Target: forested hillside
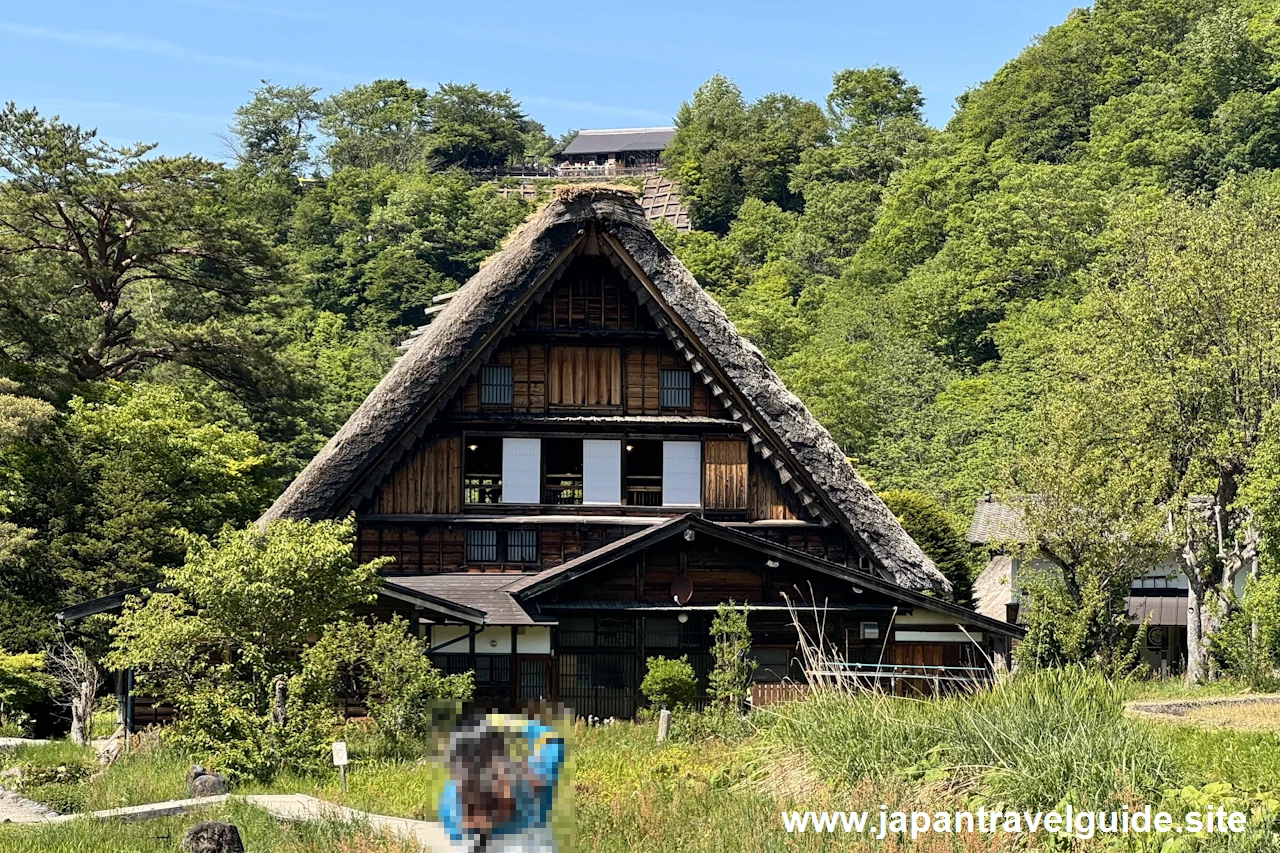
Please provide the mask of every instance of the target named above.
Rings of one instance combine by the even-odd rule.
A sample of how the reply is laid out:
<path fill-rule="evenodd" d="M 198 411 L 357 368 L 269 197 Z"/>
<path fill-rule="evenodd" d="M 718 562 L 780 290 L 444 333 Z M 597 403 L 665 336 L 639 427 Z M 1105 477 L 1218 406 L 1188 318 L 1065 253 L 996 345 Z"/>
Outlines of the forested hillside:
<path fill-rule="evenodd" d="M 1192 514 L 1177 534 L 1205 554 L 1203 592 L 1215 631 L 1230 610 L 1219 582 L 1231 541 L 1280 529 L 1280 438 L 1270 416 L 1280 390 L 1280 108 L 1280 30 L 1274 5 L 1234 0 L 1111 0 L 1074 13 L 963 98 L 945 129 L 924 124 L 920 91 L 891 68 L 840 69 L 823 105 L 778 92 L 748 102 L 729 78 L 708 79 L 676 113 L 677 135 L 664 157 L 689 206 L 696 230 L 659 232 L 832 432 L 863 475 L 899 507 L 937 501 L 957 529 L 983 491 L 1048 495 L 1036 535 L 1063 545 L 1067 588 L 1047 595 L 1043 612 L 1088 614 L 1045 640 L 1052 653 L 1086 657 L 1107 644 L 1129 576 L 1149 553 L 1117 545 L 1173 535 L 1190 495 L 1214 494 L 1224 512 L 1217 546 Z M 178 527 L 205 534 L 254 517 L 366 394 L 433 296 L 457 287 L 532 207 L 476 177 L 477 170 L 550 152 L 556 144 L 508 95 L 450 83 L 431 90 L 381 80 L 321 98 L 315 88 L 263 85 L 239 111 L 228 137 L 235 154 L 224 164 L 114 148 L 64 122 L 9 106 L 0 125 L 0 465 L 0 647 L 38 646 L 55 607 L 154 578 L 159 567 L 181 559 Z M 936 537 L 955 562 L 955 528 Z M 1280 648 L 1280 619 L 1261 633 Z"/>

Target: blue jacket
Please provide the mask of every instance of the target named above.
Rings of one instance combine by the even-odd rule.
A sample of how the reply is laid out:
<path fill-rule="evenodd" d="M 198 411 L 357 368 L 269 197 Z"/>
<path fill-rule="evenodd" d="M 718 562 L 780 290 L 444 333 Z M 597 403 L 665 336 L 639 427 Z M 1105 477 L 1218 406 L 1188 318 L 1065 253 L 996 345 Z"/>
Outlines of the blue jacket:
<path fill-rule="evenodd" d="M 542 779 L 542 784 L 536 789 L 526 784 L 520 785 L 515 792 L 516 808 L 513 819 L 493 829 L 493 837 L 514 836 L 535 828 L 546 826 L 547 816 L 552 806 L 555 788 L 565 757 L 564 740 L 550 728 L 533 721 L 525 721 L 519 730 L 529 746 L 528 769 Z M 445 785 L 439 798 L 438 820 L 453 841 L 462 841 L 469 833 L 463 828 L 456 780 L 451 779 Z"/>

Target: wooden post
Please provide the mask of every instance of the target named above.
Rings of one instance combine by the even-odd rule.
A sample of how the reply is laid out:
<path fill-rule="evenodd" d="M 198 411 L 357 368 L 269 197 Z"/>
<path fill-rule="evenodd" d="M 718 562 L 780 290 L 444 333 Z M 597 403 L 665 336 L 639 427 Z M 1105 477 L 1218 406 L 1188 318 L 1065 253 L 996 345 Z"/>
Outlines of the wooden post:
<path fill-rule="evenodd" d="M 657 743 L 663 743 L 666 739 L 668 734 L 671 716 L 670 710 L 666 709 L 662 709 L 659 716 L 659 720 L 657 736 Z"/>

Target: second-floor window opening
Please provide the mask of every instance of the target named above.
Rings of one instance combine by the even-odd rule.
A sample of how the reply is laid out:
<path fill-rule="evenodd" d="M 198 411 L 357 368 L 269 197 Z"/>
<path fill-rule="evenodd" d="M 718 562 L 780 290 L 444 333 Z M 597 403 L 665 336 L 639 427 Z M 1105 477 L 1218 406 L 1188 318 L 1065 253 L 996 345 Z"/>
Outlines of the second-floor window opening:
<path fill-rule="evenodd" d="M 464 500 L 466 504 L 494 504 L 502 502 L 503 448 L 502 439 L 490 437 L 468 437 L 464 454 L 464 473 L 463 478 Z"/>
<path fill-rule="evenodd" d="M 648 506 L 655 507 L 662 505 L 662 467 L 663 463 L 662 442 L 654 440 L 633 440 L 627 439 L 624 446 L 625 470 L 625 503 L 630 506 Z"/>
<path fill-rule="evenodd" d="M 511 366 L 493 365 L 482 367 L 481 373 L 480 396 L 480 403 L 487 405 L 510 405 L 512 401 L 512 393 L 513 375 Z"/>
<path fill-rule="evenodd" d="M 548 438 L 543 440 L 543 451 L 545 463 L 545 469 L 542 503 L 556 505 L 583 504 L 583 441 L 579 439 Z"/>
<path fill-rule="evenodd" d="M 662 369 L 660 373 L 659 392 L 659 403 L 661 408 L 690 408 L 691 402 L 692 372 L 684 369 Z"/>

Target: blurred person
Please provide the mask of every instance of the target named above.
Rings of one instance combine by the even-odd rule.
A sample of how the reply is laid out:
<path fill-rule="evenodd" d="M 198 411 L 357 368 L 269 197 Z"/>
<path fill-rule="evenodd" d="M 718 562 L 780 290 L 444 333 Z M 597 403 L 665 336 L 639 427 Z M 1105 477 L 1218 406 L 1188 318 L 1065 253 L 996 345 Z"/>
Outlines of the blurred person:
<path fill-rule="evenodd" d="M 438 817 L 458 853 L 552 853 L 556 849 L 546 820 L 553 803 L 555 787 L 565 756 L 563 739 L 548 727 L 535 721 L 502 715 L 492 715 L 460 728 L 451 735 L 449 754 L 450 779 L 441 792 Z M 526 745 L 527 755 L 522 759 L 511 758 L 512 741 Z"/>

